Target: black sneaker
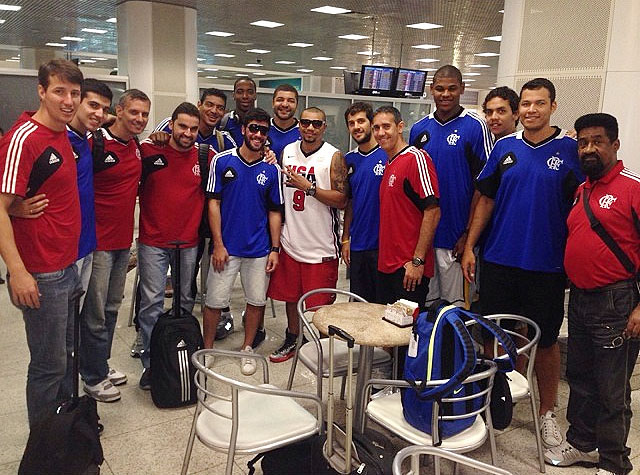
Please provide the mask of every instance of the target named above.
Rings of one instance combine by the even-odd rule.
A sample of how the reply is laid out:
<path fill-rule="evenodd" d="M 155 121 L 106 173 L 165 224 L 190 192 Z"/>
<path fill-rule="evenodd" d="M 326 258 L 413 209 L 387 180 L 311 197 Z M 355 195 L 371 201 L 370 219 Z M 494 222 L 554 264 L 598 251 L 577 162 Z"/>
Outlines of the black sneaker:
<path fill-rule="evenodd" d="M 256 349 L 257 347 L 263 343 L 266 337 L 266 330 L 263 328 L 259 328 L 257 331 L 252 343 L 252 349 Z"/>
<path fill-rule="evenodd" d="M 289 332 L 288 328 L 285 333 L 286 335 L 285 340 L 281 347 L 274 351 L 269 357 L 270 361 L 276 363 L 282 362 L 286 361 L 294 356 L 296 351 L 297 335 Z M 307 342 L 306 338 L 303 335 L 303 340 L 302 344 Z"/>
<path fill-rule="evenodd" d="M 217 326 L 215 340 L 221 340 L 226 338 L 229 334 L 233 332 L 234 328 L 234 323 L 232 314 L 230 313 L 222 313 L 220 320 Z"/>
<path fill-rule="evenodd" d="M 150 390 L 151 388 L 151 372 L 150 368 L 144 368 L 142 374 L 140 378 L 139 385 L 140 389 L 146 390 Z"/>

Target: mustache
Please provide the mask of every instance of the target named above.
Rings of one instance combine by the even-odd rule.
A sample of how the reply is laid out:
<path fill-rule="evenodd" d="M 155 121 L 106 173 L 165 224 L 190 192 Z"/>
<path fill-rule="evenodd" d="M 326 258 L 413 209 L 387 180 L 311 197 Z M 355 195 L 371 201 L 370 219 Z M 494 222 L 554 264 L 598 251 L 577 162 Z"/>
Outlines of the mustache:
<path fill-rule="evenodd" d="M 601 160 L 601 157 L 596 153 L 591 153 L 589 154 L 584 155 L 581 157 L 581 160 L 593 159 L 597 160 Z"/>

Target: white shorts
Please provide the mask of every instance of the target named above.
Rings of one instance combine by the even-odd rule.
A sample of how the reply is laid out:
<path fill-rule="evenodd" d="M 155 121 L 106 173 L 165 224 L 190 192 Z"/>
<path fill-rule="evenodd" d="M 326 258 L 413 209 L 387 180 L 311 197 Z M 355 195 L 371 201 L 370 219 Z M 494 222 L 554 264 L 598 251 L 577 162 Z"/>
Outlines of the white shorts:
<path fill-rule="evenodd" d="M 438 299 L 444 299 L 457 306 L 465 306 L 464 289 L 464 279 L 461 266 L 452 255 L 451 249 L 435 248 L 435 271 L 434 276 L 429 283 L 429 290 L 426 301 L 427 305 Z"/>
<path fill-rule="evenodd" d="M 230 256 L 225 268 L 219 273 L 210 264 L 207 279 L 206 307 L 221 309 L 229 306 L 230 299 L 237 274 L 240 273 L 241 281 L 247 303 L 258 307 L 266 305 L 266 294 L 270 275 L 265 272 L 268 256 L 257 258 L 246 258 Z"/>

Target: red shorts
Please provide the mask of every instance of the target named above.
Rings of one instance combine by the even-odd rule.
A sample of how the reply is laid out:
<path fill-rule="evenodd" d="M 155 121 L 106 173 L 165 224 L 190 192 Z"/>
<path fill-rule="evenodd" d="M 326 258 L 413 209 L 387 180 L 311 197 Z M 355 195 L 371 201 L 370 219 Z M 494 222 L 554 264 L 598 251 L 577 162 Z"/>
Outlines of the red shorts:
<path fill-rule="evenodd" d="M 275 300 L 287 302 L 297 302 L 302 295 L 311 290 L 322 288 L 335 288 L 338 280 L 338 258 L 320 263 L 302 263 L 295 260 L 282 250 L 279 257 L 279 265 L 271 276 L 268 289 L 267 296 Z M 331 304 L 335 299 L 335 294 L 317 294 L 306 300 L 306 306 L 311 307 Z"/>

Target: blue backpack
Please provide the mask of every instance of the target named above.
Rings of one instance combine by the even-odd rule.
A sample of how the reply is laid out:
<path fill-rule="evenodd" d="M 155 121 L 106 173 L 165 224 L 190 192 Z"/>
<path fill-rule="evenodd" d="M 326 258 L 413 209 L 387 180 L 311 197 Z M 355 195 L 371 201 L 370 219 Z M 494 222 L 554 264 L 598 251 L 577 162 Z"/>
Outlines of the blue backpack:
<path fill-rule="evenodd" d="M 506 351 L 508 358 L 494 359 L 500 371 L 505 372 L 513 370 L 515 366 L 517 349 L 511 338 L 495 323 L 480 316 L 441 300 L 434 303 L 427 312 L 421 313 L 414 322 L 411 342 L 405 361 L 404 378 L 412 387 L 402 389 L 402 401 L 404 417 L 410 425 L 428 434 L 432 434 L 432 401 L 439 401 L 450 396 L 461 397 L 479 392 L 477 383 L 463 385 L 462 382 L 476 370 L 477 359 L 471 336 L 465 324 L 465 320 L 472 319 L 493 334 Z M 443 438 L 450 437 L 470 427 L 475 419 L 475 415 L 467 418 L 454 420 L 438 420 L 439 435 Z M 467 401 L 440 404 L 440 415 L 462 414 L 479 409 L 482 404 L 481 398 L 474 398 Z M 427 382 L 435 380 L 449 380 L 444 384 L 428 387 Z M 434 445 L 439 445 L 439 441 L 434 440 Z"/>

